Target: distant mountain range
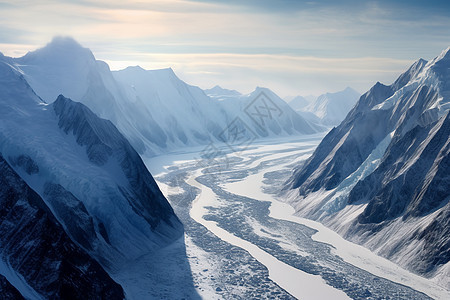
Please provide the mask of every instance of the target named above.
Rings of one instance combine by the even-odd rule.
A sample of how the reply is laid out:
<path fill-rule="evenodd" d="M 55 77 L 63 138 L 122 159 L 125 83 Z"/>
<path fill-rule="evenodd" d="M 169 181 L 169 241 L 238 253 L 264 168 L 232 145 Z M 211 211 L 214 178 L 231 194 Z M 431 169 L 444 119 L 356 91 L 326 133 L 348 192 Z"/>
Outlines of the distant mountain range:
<path fill-rule="evenodd" d="M 200 88 L 186 84 L 176 76 L 172 69 L 154 70 L 150 71 L 137 67 L 129 67 L 120 71 L 111 71 L 106 63 L 97 60 L 89 49 L 84 48 L 72 39 L 58 37 L 45 47 L 29 53 L 23 57 L 10 60 L 40 97 L 51 104 L 59 94 L 84 104 L 101 117 L 112 121 L 138 152 L 150 156 L 187 146 L 206 145 L 212 142 L 225 142 L 223 133 L 236 118 L 245 119 L 248 114 L 243 110 L 263 91 L 259 89 L 244 98 L 247 102 L 239 104 L 240 110 L 208 96 Z M 244 121 L 248 131 L 255 132 L 258 137 L 276 136 L 314 133 L 323 129 L 305 120 L 297 114 L 277 96 L 266 88 L 271 105 L 281 110 L 281 114 L 271 114 L 265 119 L 270 123 L 269 127 L 261 126 L 251 118 Z M 227 91 L 217 87 L 206 93 L 226 94 L 241 99 L 237 91 Z"/>
<path fill-rule="evenodd" d="M 210 98 L 219 102 L 222 108 L 230 115 L 238 116 L 245 124 L 249 124 L 256 137 L 269 137 L 295 135 L 310 134 L 324 131 L 325 127 L 319 125 L 308 121 L 298 114 L 277 95 L 268 88 L 257 87 L 251 94 L 243 95 L 236 91 L 223 89 L 217 86 L 215 88 L 205 91 Z"/>
<path fill-rule="evenodd" d="M 430 277 L 434 276 L 442 284 L 449 288 L 450 232 L 450 115 L 450 47 L 430 62 L 421 59 L 416 62 L 392 84 L 388 86 L 378 83 L 362 96 L 340 125 L 329 132 L 309 159 L 296 169 L 288 185 L 288 197 L 299 215 L 318 220 L 334 229 L 350 240 L 363 245 L 413 271 Z"/>
<path fill-rule="evenodd" d="M 299 114 L 307 120 L 314 123 L 318 123 L 327 126 L 337 126 L 345 118 L 347 114 L 355 105 L 361 95 L 356 91 L 349 87 L 341 91 L 333 93 L 328 93 L 321 95 L 318 98 L 297 96 L 287 100 L 288 104 Z"/>

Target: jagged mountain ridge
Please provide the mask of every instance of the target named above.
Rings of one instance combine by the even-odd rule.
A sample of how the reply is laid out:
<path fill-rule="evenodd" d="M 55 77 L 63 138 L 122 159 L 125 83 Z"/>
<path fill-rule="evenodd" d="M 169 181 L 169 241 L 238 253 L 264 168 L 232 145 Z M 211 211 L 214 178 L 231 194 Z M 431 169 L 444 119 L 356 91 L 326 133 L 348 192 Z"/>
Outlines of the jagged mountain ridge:
<path fill-rule="evenodd" d="M 446 274 L 450 257 L 450 241 L 448 229 L 450 178 L 448 164 L 450 131 L 449 127 L 450 55 L 448 49 L 429 63 L 422 59 L 416 62 L 390 86 L 378 83 L 362 96 L 341 124 L 329 132 L 313 154 L 304 165 L 296 169 L 289 183 L 288 197 L 299 215 L 319 220 L 351 240 L 361 244 L 413 271 L 428 276 L 437 276 L 447 288 L 449 284 Z"/>
<path fill-rule="evenodd" d="M 205 143 L 211 139 L 218 139 L 218 135 L 226 125 L 228 118 L 225 111 L 214 101 L 207 97 L 200 88 L 188 85 L 179 79 L 171 68 L 158 70 L 145 70 L 140 67 L 129 67 L 123 70 L 112 72 L 115 79 L 122 87 L 126 94 L 133 104 L 145 109 L 162 129 L 159 145 L 165 148 L 170 148 L 175 145 L 182 146 L 187 146 L 199 143 Z M 145 125 L 145 114 L 139 122 Z M 149 128 L 149 136 L 156 134 Z"/>
<path fill-rule="evenodd" d="M 311 134 L 326 130 L 322 126 L 309 122 L 298 114 L 283 100 L 268 88 L 257 87 L 252 93 L 244 95 L 232 93 L 228 90 L 220 89 L 212 89 L 207 94 L 214 99 L 218 99 L 223 107 L 230 115 L 234 115 L 238 117 L 246 124 L 250 127 L 257 137 L 283 136 L 299 134 Z M 260 115 L 266 116 L 261 119 Z"/>
<path fill-rule="evenodd" d="M 159 143 L 159 133 L 163 131 L 142 106 L 135 110 L 131 110 L 127 99 L 120 87 L 113 77 L 108 65 L 96 59 L 90 50 L 81 46 L 74 40 L 70 38 L 56 37 L 47 46 L 28 53 L 20 58 L 10 59 L 11 63 L 19 70 L 36 93 L 47 103 L 53 103 L 61 93 L 69 98 L 84 104 L 101 117 L 112 121 L 122 133 L 127 133 L 126 137 L 138 152 L 143 153 L 148 146 L 144 143 Z M 139 125 L 135 120 L 142 115 L 146 115 L 146 124 L 154 131 L 153 140 L 149 135 L 139 131 Z"/>
<path fill-rule="evenodd" d="M 13 66 L 9 58 L 2 58 L 0 62 L 0 131 L 0 153 L 5 161 L 4 166 L 9 165 L 24 183 L 17 193 L 28 187 L 38 195 L 49 209 L 47 213 L 53 225 L 53 236 L 66 235 L 65 245 L 76 245 L 78 250 L 49 252 L 49 259 L 66 259 L 65 255 L 79 255 L 75 252 L 86 253 L 84 260 L 89 258 L 91 264 L 98 260 L 99 271 L 118 272 L 129 261 L 167 245 L 182 235 L 184 229 L 135 150 L 110 121 L 100 119 L 85 106 L 60 96 L 50 105 L 38 97 L 18 69 Z M 39 251 L 44 251 L 45 241 L 45 228 L 35 227 L 42 230 L 42 235 L 35 234 L 37 241 L 33 244 L 42 246 L 35 249 L 37 254 L 28 257 L 39 261 Z M 13 239 L 4 232 L 0 248 L 4 249 Z M 54 282 L 43 276 L 26 280 L 35 280 L 41 284 Z M 57 293 L 57 286 L 52 285 L 44 294 Z M 95 275 L 92 271 L 92 283 L 86 286 L 95 287 Z M 78 276 L 65 266 L 68 276 Z M 11 188 L 3 199 L 10 199 Z M 26 242 L 26 236 L 16 242 Z M 19 258 L 16 263 L 20 265 L 24 261 Z M 2 180 L 8 180 L 2 172 Z M 110 291 L 116 291 L 112 284 Z"/>
<path fill-rule="evenodd" d="M 145 70 L 139 67 L 129 67 L 123 70 L 113 72 L 114 77 L 122 84 L 126 93 L 135 103 L 142 101 L 149 111 L 161 111 L 159 115 L 153 118 L 165 129 L 170 129 L 166 135 L 170 137 L 175 132 L 179 139 L 186 144 L 196 140 L 200 143 L 213 141 L 222 142 L 228 142 L 223 135 L 227 128 L 237 117 L 244 122 L 257 138 L 262 137 L 302 134 L 310 134 L 322 130 L 322 127 L 311 124 L 298 115 L 274 93 L 266 88 L 256 88 L 254 92 L 247 95 L 242 95 L 236 91 L 223 89 L 218 86 L 212 89 L 204 91 L 197 87 L 188 85 L 179 79 L 171 69 L 153 70 Z M 263 93 L 274 103 L 274 107 L 279 113 L 265 119 L 263 126 L 253 119 L 246 110 L 257 97 Z M 192 128 L 187 132 L 179 129 Z"/>
<path fill-rule="evenodd" d="M 301 96 L 298 96 L 287 102 L 296 112 L 309 121 L 317 124 L 321 124 L 325 126 L 337 126 L 345 118 L 347 114 L 355 105 L 361 95 L 356 91 L 349 87 L 345 89 L 334 93 L 329 93 L 323 94 L 311 101 Z"/>
<path fill-rule="evenodd" d="M 204 145 L 214 142 L 223 142 L 222 131 L 243 112 L 227 109 L 218 99 L 210 98 L 198 87 L 190 86 L 179 79 L 171 69 L 148 71 L 138 67 L 130 67 L 124 70 L 111 72 L 106 63 L 96 60 L 90 50 L 82 47 L 72 39 L 59 37 L 55 39 L 45 47 L 29 53 L 21 58 L 12 59 L 12 63 L 23 73 L 26 79 L 39 96 L 49 103 L 53 102 L 60 93 L 84 104 L 101 117 L 111 120 L 139 153 L 149 156 L 187 146 Z M 290 110 L 285 116 L 297 119 L 296 124 L 304 124 L 305 128 L 283 133 L 286 134 L 301 134 L 311 132 L 311 125 L 300 116 L 294 116 Z M 258 124 L 251 122 L 247 124 L 254 131 L 258 130 Z M 278 135 L 270 130 L 263 136 Z M 282 115 L 279 122 L 290 123 Z"/>
<path fill-rule="evenodd" d="M 337 125 L 346 117 L 347 113 L 351 110 L 358 100 L 361 95 L 350 87 L 348 87 L 341 91 L 333 93 L 328 93 L 321 95 L 312 103 L 308 106 L 305 110 L 313 113 L 320 119 L 322 124 L 329 126 L 333 126 Z"/>
<path fill-rule="evenodd" d="M 20 287 L 25 297 L 48 299 L 50 298 L 77 299 L 95 298 L 124 299 L 124 293 L 121 286 L 114 282 L 101 266 L 82 249 L 71 240 L 39 195 L 32 190 L 17 174 L 0 155 L 0 198 L 1 202 L 0 217 L 0 231 L 1 259 L 4 265 L 8 266 L 11 270 L 4 279 L 5 283 L 9 279 Z M 19 297 L 17 289 L 12 290 L 10 285 L 8 291 L 0 290 L 3 297 L 8 297 L 7 293 L 11 294 L 11 298 Z M 22 287 L 29 286 L 29 292 Z M 25 282 L 19 282 L 21 277 Z"/>
<path fill-rule="evenodd" d="M 403 74 L 390 86 L 386 86 L 378 82 L 366 93 L 362 95 L 357 104 L 337 128 L 332 129 L 305 165 L 305 167 L 298 170 L 293 183 L 293 189 L 301 186 L 300 193 L 314 192 L 325 186 L 327 190 L 334 188 L 345 178 L 357 169 L 363 162 L 377 145 L 393 130 L 399 116 L 388 119 L 388 111 L 384 110 L 372 110 L 372 108 L 392 96 L 396 91 L 400 89 L 425 65 L 425 61 L 421 60 L 414 64 L 408 71 Z M 338 145 L 340 146 L 330 161 L 323 163 L 327 157 Z M 351 151 L 353 142 L 358 144 L 357 151 Z M 353 155 L 350 159 L 346 159 L 349 152 Z M 342 141 L 342 145 L 338 144 Z"/>
<path fill-rule="evenodd" d="M 209 96 L 217 96 L 215 95 L 222 96 L 237 96 L 241 95 L 241 93 L 235 90 L 225 89 L 218 85 L 217 85 L 210 89 L 205 89 L 204 92 Z"/>

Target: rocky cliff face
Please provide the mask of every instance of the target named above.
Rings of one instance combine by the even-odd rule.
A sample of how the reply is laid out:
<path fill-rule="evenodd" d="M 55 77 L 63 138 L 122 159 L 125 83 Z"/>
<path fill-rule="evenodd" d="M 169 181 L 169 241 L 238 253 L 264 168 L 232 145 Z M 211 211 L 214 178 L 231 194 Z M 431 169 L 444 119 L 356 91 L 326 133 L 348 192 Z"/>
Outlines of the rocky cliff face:
<path fill-rule="evenodd" d="M 146 168 L 140 157 L 130 144 L 110 121 L 99 118 L 85 106 L 80 103 L 74 102 L 60 95 L 52 106 L 58 118 L 58 125 L 66 134 L 75 138 L 78 145 L 85 147 L 89 161 L 100 167 L 106 167 L 111 160 L 118 164 L 118 171 L 121 171 L 125 180 L 119 188 L 121 195 L 126 198 L 128 203 L 131 205 L 134 212 L 142 217 L 150 224 L 152 229 L 154 229 L 163 222 L 175 227 L 180 225 L 179 221 L 174 215 L 174 211 L 162 194 L 153 178 Z"/>
<path fill-rule="evenodd" d="M 8 300 L 20 300 L 25 299 L 15 287 L 11 285 L 8 281 L 4 276 L 0 275 L 0 295 L 1 293 L 3 299 Z"/>
<path fill-rule="evenodd" d="M 448 230 L 450 190 L 449 145 L 450 141 L 449 120 L 450 98 L 450 54 L 448 49 L 429 63 L 421 59 L 415 63 L 389 87 L 378 83 L 361 98 L 342 123 L 328 134 L 304 165 L 295 170 L 289 184 L 289 198 L 299 214 L 320 220 L 338 231 L 349 239 L 358 242 L 416 272 L 432 276 L 447 268 L 450 257 L 450 236 Z"/>
<path fill-rule="evenodd" d="M 101 119 L 82 104 L 60 96 L 52 104 L 48 104 L 38 97 L 23 75 L 6 57 L 0 63 L 0 152 L 3 168 L 0 200 L 4 202 L 1 207 L 0 250 L 3 254 L 1 261 L 10 274 L 0 273 L 27 298 L 58 298 L 62 295 L 72 294 L 80 298 L 91 298 L 95 295 L 102 295 L 106 298 L 123 297 L 122 289 L 107 275 L 118 271 L 130 261 L 168 245 L 183 234 L 183 227 L 159 189 L 140 157 L 130 144 L 110 121 Z M 29 290 L 30 297 L 22 293 Z"/>
<path fill-rule="evenodd" d="M 9 267 L 7 274 L 8 278 L 2 277 L 2 297 L 8 297 L 16 299 L 20 293 L 6 280 L 10 280 L 19 287 L 26 297 L 53 299 L 86 299 L 93 298 L 114 299 L 123 299 L 124 295 L 121 287 L 111 279 L 104 269 L 81 248 L 71 240 L 40 196 L 27 185 L 0 155 L 0 249 L 2 264 Z"/>

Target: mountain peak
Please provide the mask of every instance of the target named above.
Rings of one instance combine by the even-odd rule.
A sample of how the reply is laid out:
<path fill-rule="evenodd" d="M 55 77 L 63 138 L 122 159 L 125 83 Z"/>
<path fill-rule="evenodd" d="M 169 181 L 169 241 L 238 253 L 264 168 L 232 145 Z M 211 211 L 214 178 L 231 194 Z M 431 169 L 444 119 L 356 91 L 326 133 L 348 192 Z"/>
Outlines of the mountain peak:
<path fill-rule="evenodd" d="M 268 88 L 264 87 L 257 86 L 254 91 L 249 94 L 254 95 L 261 93 L 265 93 L 268 96 L 274 93 L 273 92 L 273 91 Z"/>
<path fill-rule="evenodd" d="M 67 48 L 65 47 L 76 48 L 83 48 L 75 39 L 69 36 L 55 36 L 50 43 L 47 44 L 47 47 L 62 47 Z"/>
<path fill-rule="evenodd" d="M 214 88 L 204 90 L 206 94 L 213 95 L 218 95 L 225 96 L 223 95 L 238 96 L 242 94 L 238 92 L 239 91 L 229 89 L 225 89 L 218 85 L 217 85 L 213 87 Z"/>
<path fill-rule="evenodd" d="M 207 91 L 214 92 L 214 93 L 226 91 L 226 90 L 219 85 L 215 85 L 214 87 L 206 90 Z"/>
<path fill-rule="evenodd" d="M 440 55 L 436 58 L 436 61 L 445 60 L 449 60 L 450 58 L 450 47 L 448 47 L 442 51 Z"/>
<path fill-rule="evenodd" d="M 399 89 L 404 86 L 411 80 L 417 77 L 423 69 L 427 63 L 427 61 L 421 58 L 413 63 L 406 72 L 402 73 L 396 80 L 393 84 L 393 86 L 396 90 Z"/>
<path fill-rule="evenodd" d="M 356 92 L 354 89 L 348 86 L 342 91 L 347 92 Z"/>
<path fill-rule="evenodd" d="M 428 63 L 429 68 L 433 69 L 435 72 L 443 66 L 443 70 L 444 72 L 447 68 L 446 65 L 450 65 L 450 47 L 445 48 L 440 54 Z"/>
<path fill-rule="evenodd" d="M 360 93 L 348 86 L 344 89 L 336 92 L 328 92 L 317 97 L 317 99 L 327 97 L 334 97 L 344 95 L 350 95 L 348 94 L 356 95 L 360 96 Z"/>
<path fill-rule="evenodd" d="M 145 69 L 138 65 L 134 66 L 129 66 L 122 70 L 135 71 L 141 72 L 146 71 Z"/>
<path fill-rule="evenodd" d="M 270 91 L 270 89 L 265 87 L 257 86 L 254 91 L 255 92 L 263 92 Z"/>
<path fill-rule="evenodd" d="M 416 64 L 425 64 L 429 61 L 424 60 L 426 59 L 420 58 L 416 61 Z"/>
<path fill-rule="evenodd" d="M 85 48 L 74 39 L 72 37 L 62 36 L 57 36 L 52 39 L 52 41 L 45 46 L 34 51 L 28 53 L 21 59 L 26 60 L 30 59 L 32 60 L 37 59 L 52 60 L 56 61 L 60 60 L 64 60 L 73 61 L 74 59 L 95 60 L 93 53 L 87 48 Z"/>
<path fill-rule="evenodd" d="M 172 68 L 170 67 L 166 68 L 163 68 L 156 71 L 162 72 L 169 73 L 167 74 L 172 74 L 176 76 L 176 75 Z"/>

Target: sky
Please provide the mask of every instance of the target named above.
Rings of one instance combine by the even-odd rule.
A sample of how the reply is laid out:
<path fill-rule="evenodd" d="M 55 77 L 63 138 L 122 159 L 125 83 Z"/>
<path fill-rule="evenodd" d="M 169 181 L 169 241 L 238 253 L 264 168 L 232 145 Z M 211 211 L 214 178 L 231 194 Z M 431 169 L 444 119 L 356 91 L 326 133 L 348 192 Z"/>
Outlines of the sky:
<path fill-rule="evenodd" d="M 450 1 L 356 1 L 232 0 L 228 1 L 186 0 L 134 1 L 100 0 L 56 1 L 0 0 L 0 53 L 16 57 L 46 45 L 55 36 L 71 36 L 84 46 L 91 49 L 97 59 L 104 60 L 115 70 L 137 65 L 147 69 L 154 69 L 171 67 L 179 77 L 188 83 L 203 88 L 210 88 L 216 85 L 246 93 L 250 92 L 257 86 L 268 87 L 283 97 L 298 95 L 314 95 L 341 90 L 349 86 L 363 93 L 378 81 L 389 84 L 418 58 L 431 59 L 450 46 Z"/>

